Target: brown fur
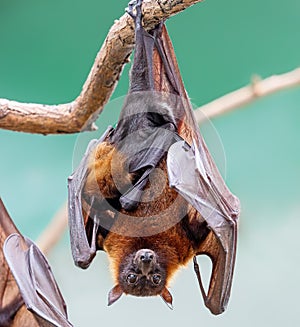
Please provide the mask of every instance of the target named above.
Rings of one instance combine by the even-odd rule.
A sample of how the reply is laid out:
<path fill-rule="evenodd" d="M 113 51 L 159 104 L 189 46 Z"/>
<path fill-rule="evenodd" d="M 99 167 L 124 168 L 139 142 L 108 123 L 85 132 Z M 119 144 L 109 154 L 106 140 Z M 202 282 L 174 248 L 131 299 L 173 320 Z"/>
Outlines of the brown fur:
<path fill-rule="evenodd" d="M 91 154 L 89 160 L 89 171 L 83 193 L 90 197 L 95 196 L 101 199 L 104 198 L 113 198 L 115 197 L 130 184 L 133 177 L 125 168 L 125 161 L 121 154 L 117 151 L 115 147 L 109 143 L 103 141 Z"/>
<path fill-rule="evenodd" d="M 121 266 L 128 258 L 141 249 L 149 249 L 155 252 L 165 270 L 166 276 L 165 286 L 167 286 L 175 272 L 195 255 L 196 250 L 184 227 L 184 222 L 193 216 L 191 206 L 173 189 L 169 185 L 165 157 L 150 175 L 149 180 L 144 190 L 139 204 L 136 209 L 129 211 L 122 209 L 113 216 L 114 223 L 106 238 L 98 237 L 98 246 L 106 251 L 110 260 L 113 277 L 116 285 L 118 285 Z M 134 175 L 125 170 L 125 160 L 115 147 L 105 142 L 99 145 L 90 158 L 89 165 L 89 173 L 84 191 L 85 195 L 94 196 L 98 194 L 98 199 L 118 199 L 124 190 L 131 185 Z"/>
<path fill-rule="evenodd" d="M 165 265 L 167 274 L 167 285 L 175 272 L 181 266 L 186 264 L 194 255 L 194 250 L 191 243 L 182 227 L 182 220 L 186 216 L 189 209 L 187 202 L 174 190 L 169 187 L 165 159 L 159 165 L 152 175 L 141 198 L 141 202 L 135 210 L 128 212 L 122 210 L 103 244 L 103 248 L 107 252 L 110 259 L 114 279 L 117 284 L 118 278 L 119 268 L 124 259 L 131 254 L 142 248 L 148 248 L 154 251 Z"/>
<path fill-rule="evenodd" d="M 167 278 L 167 287 L 175 272 L 182 266 L 186 264 L 194 256 L 194 250 L 191 245 L 191 243 L 183 231 L 179 223 L 166 231 L 152 236 L 141 238 L 123 236 L 115 233 L 110 233 L 105 240 L 104 245 L 104 250 L 108 253 L 111 264 L 114 280 L 117 284 L 118 279 L 119 267 L 125 257 L 141 248 L 148 248 L 156 252 L 166 266 Z"/>

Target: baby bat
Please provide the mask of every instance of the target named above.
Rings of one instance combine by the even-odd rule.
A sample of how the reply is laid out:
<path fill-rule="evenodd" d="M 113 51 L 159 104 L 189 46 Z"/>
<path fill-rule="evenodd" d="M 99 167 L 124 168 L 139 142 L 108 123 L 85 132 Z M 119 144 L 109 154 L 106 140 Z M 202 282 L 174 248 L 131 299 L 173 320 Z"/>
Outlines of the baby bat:
<path fill-rule="evenodd" d="M 68 179 L 69 195 L 69 222 L 72 253 L 76 265 L 87 269 L 98 249 L 107 252 L 111 264 L 115 285 L 110 292 L 108 298 L 109 305 L 119 299 L 123 293 L 138 296 L 160 295 L 168 305 L 172 307 L 172 297 L 168 288 L 171 278 L 177 270 L 193 259 L 196 274 L 205 304 L 213 314 L 220 314 L 225 310 L 230 294 L 236 253 L 237 231 L 237 221 L 239 213 L 239 201 L 227 188 L 205 144 L 193 115 L 192 108 L 181 78 L 174 51 L 163 21 L 148 33 L 142 26 L 142 0 L 130 1 L 128 12 L 135 22 L 135 51 L 131 73 L 129 93 L 126 97 L 116 128 L 109 127 L 99 140 L 92 140 L 79 166 Z M 202 254 L 209 256 L 212 261 L 212 271 L 207 295 L 204 289 L 196 256 Z"/>
<path fill-rule="evenodd" d="M 50 267 L 46 259 L 36 245 L 29 239 L 21 235 L 7 212 L 0 197 L 0 260 L 1 264 L 0 269 L 0 326 L 5 327 L 68 327 L 73 326 L 67 319 L 66 305 L 54 278 Z"/>

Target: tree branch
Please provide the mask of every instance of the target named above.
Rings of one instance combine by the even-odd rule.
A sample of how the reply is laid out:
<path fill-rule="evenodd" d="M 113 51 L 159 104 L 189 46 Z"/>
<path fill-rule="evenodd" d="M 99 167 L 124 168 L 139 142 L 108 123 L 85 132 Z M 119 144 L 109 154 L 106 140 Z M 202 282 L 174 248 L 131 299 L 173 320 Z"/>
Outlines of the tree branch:
<path fill-rule="evenodd" d="M 95 129 L 93 123 L 109 99 L 119 78 L 124 65 L 128 60 L 134 45 L 134 28 L 132 19 L 125 13 L 111 28 L 97 56 L 81 92 L 79 96 L 73 101 L 67 104 L 53 105 L 46 105 L 30 103 L 22 103 L 4 99 L 0 99 L 0 128 L 16 131 L 44 134 L 71 133 Z M 143 11 L 145 25 L 146 29 L 151 29 L 160 21 L 166 19 L 175 14 L 202 0 L 144 0 Z"/>
<path fill-rule="evenodd" d="M 200 107 L 194 111 L 196 118 L 199 123 L 204 119 L 211 118 L 234 110 L 250 103 L 257 99 L 282 90 L 298 86 L 300 86 L 300 68 L 296 69 L 280 75 L 274 75 L 262 80 L 258 77 L 254 77 L 251 84 L 234 91 L 223 96 L 207 104 Z"/>
<path fill-rule="evenodd" d="M 62 237 L 68 225 L 68 221 L 67 202 L 65 202 L 57 212 L 52 219 L 49 224 L 41 234 L 37 240 L 36 239 L 36 243 L 42 252 L 46 255 L 51 251 L 53 247 L 57 244 Z"/>

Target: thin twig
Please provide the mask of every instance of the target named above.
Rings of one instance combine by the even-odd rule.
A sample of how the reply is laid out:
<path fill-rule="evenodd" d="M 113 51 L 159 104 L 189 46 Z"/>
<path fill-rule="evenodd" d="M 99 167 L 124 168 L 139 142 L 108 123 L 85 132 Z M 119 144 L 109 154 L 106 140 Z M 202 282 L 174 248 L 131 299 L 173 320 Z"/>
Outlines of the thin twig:
<path fill-rule="evenodd" d="M 282 90 L 295 87 L 300 86 L 300 68 L 296 69 L 280 75 L 275 75 L 262 80 L 256 77 L 250 85 L 241 88 L 225 95 L 207 104 L 202 106 L 195 110 L 196 119 L 200 123 L 203 119 L 215 117 L 237 109 L 250 103 L 257 99 Z"/>
<path fill-rule="evenodd" d="M 132 51 L 134 44 L 134 31 L 133 22 L 129 15 L 125 14 L 120 19 L 115 21 L 108 34 L 97 56 L 81 92 L 79 96 L 72 102 L 64 104 L 54 105 L 47 105 L 28 103 L 22 103 L 5 99 L 0 99 L 0 128 L 24 132 L 44 134 L 71 133 L 79 132 L 83 130 L 91 130 L 95 129 L 93 123 L 109 99 L 114 89 L 122 70 Z M 164 20 L 194 4 L 203 0 L 144 0 L 143 9 L 145 28 L 150 29 L 154 27 L 159 21 Z"/>
<path fill-rule="evenodd" d="M 68 225 L 68 222 L 67 203 L 66 201 L 61 207 L 54 216 L 49 224 L 39 237 L 36 242 L 41 251 L 46 255 L 51 251 L 53 247 L 57 244 L 62 237 Z"/>

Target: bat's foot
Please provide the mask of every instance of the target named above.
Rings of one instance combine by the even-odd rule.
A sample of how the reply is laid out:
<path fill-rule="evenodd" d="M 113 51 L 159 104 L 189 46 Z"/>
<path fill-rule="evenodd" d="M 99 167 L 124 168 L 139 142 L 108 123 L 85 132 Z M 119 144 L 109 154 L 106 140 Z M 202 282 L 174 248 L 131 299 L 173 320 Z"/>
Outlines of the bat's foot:
<path fill-rule="evenodd" d="M 141 8 L 143 0 L 132 0 L 128 3 L 128 7 L 124 10 L 136 21 L 137 20 L 141 20 L 142 13 L 141 12 Z M 135 14 L 134 12 L 135 10 Z"/>
<path fill-rule="evenodd" d="M 156 25 L 155 29 L 153 31 L 153 35 L 154 39 L 159 39 L 161 37 L 162 33 L 162 29 L 164 25 L 165 21 L 166 20 L 161 20 L 163 21 L 160 21 L 158 25 Z"/>

